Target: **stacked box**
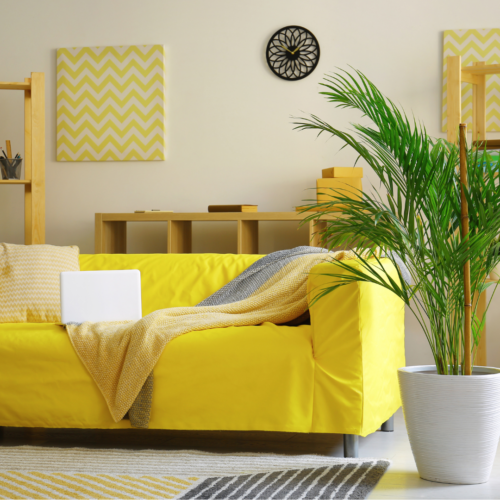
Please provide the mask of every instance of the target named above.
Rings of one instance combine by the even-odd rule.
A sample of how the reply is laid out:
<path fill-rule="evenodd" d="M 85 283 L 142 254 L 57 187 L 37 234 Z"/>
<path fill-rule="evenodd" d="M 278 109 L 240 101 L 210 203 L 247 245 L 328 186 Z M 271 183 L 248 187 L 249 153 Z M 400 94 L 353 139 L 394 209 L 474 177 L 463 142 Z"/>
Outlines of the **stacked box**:
<path fill-rule="evenodd" d="M 363 178 L 363 168 L 357 167 L 330 167 L 332 168 L 322 169 L 322 178 Z"/>
<path fill-rule="evenodd" d="M 363 169 L 352 167 L 332 167 L 322 171 L 323 177 L 317 180 L 317 203 L 332 202 L 335 198 L 335 190 L 339 190 L 339 194 L 343 196 L 347 195 L 351 198 L 355 199 L 359 199 L 362 188 Z M 344 207 L 339 205 L 336 210 L 341 211 Z"/>

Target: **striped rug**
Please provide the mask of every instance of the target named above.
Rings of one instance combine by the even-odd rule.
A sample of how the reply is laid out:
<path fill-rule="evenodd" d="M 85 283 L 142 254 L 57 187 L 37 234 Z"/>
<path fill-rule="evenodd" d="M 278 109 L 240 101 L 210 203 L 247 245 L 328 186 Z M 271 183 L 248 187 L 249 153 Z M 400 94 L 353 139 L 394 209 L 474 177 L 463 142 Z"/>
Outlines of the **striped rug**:
<path fill-rule="evenodd" d="M 37 447 L 32 446 L 10 447 L 0 447 L 0 498 L 17 499 L 187 499 L 357 499 L 365 499 L 390 465 L 390 461 L 377 459 L 344 459 L 310 455 L 285 455 L 244 453 L 232 454 L 216 454 L 194 451 L 135 450 Z"/>

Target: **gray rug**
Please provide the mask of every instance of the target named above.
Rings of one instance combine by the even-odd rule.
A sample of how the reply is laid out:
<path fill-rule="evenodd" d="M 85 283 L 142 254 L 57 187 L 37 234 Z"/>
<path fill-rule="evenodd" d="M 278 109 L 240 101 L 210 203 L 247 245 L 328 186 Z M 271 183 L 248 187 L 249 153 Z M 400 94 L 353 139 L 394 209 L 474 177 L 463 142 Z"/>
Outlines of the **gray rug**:
<path fill-rule="evenodd" d="M 23 446 L 19 447 L 0 447 L 0 498 L 67 498 L 214 499 L 365 499 L 390 465 L 390 461 L 378 459 L 344 459 L 311 455 L 285 455 L 242 453 L 234 454 L 217 454 L 193 451 L 129 450 L 113 449 L 59 448 Z"/>

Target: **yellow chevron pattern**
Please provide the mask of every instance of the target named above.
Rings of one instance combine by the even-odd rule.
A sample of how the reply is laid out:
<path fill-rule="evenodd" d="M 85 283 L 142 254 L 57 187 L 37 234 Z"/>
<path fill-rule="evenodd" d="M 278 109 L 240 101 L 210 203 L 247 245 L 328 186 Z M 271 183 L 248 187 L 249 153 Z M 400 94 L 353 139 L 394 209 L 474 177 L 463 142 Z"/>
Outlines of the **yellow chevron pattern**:
<path fill-rule="evenodd" d="M 453 55 L 462 55 L 462 66 L 468 66 L 477 61 L 484 61 L 488 64 L 500 64 L 500 29 L 471 29 L 469 30 L 448 30 L 444 32 L 443 75 L 442 131 L 446 133 L 447 127 L 447 72 L 446 57 Z M 487 77 L 486 92 L 486 109 L 487 131 L 500 131 L 500 75 L 492 75 Z M 462 121 L 471 126 L 472 122 L 472 85 L 463 83 L 462 88 Z"/>
<path fill-rule="evenodd" d="M 201 481 L 197 477 L 181 478 L 166 476 L 111 474 L 59 473 L 26 472 L 9 471 L 0 473 L 0 498 L 15 499 L 153 499 L 174 499 L 183 497 L 188 490 Z"/>
<path fill-rule="evenodd" d="M 0 243 L 0 323 L 31 322 L 41 322 L 56 323 L 61 321 L 60 304 L 60 273 L 66 271 L 79 271 L 79 247 L 59 247 L 48 245 L 19 245 Z"/>
<path fill-rule="evenodd" d="M 106 161 L 165 160 L 165 53 L 163 45 L 142 45 L 137 46 L 66 48 L 57 50 L 57 161 Z"/>

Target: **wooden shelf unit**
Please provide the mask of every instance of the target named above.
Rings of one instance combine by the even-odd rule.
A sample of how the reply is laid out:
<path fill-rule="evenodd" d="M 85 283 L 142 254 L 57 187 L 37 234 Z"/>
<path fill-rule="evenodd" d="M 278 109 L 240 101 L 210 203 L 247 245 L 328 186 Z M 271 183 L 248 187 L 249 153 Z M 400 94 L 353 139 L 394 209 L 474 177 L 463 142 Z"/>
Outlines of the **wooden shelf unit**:
<path fill-rule="evenodd" d="M 23 162 L 24 162 L 24 180 L 0 180 L 0 185 L 25 185 L 25 227 L 24 236 L 25 244 L 45 244 L 45 84 L 44 73 L 32 72 L 30 78 L 25 78 L 25 82 L 0 82 L 0 90 L 24 90 L 24 125 L 25 147 Z"/>
<path fill-rule="evenodd" d="M 477 146 L 483 145 L 486 140 L 486 75 L 500 74 L 500 65 L 487 65 L 483 62 L 476 62 L 471 66 L 461 67 L 461 56 L 448 56 L 447 61 L 447 138 L 450 143 L 458 144 L 458 132 L 461 121 L 461 82 L 473 84 L 472 117 L 472 142 Z M 481 339 L 476 355 L 476 365 L 487 366 L 487 336 L 485 327 L 481 335 Z M 479 319 L 484 316 L 487 306 L 487 297 L 485 291 L 473 300 L 479 300 L 477 311 Z M 500 144 L 498 140 L 487 141 L 489 145 L 488 149 L 498 148 Z"/>
<path fill-rule="evenodd" d="M 305 215 L 295 212 L 237 212 L 195 213 L 150 212 L 146 213 L 95 213 L 95 253 L 127 253 L 127 222 L 167 222 L 167 253 L 192 253 L 192 223 L 202 221 L 237 221 L 237 254 L 257 254 L 259 245 L 258 226 L 261 221 L 277 222 L 282 221 L 296 221 L 298 225 L 303 219 Z M 343 216 L 340 212 L 337 216 L 325 215 L 321 221 L 309 221 L 309 238 L 311 246 L 319 246 L 320 234 L 325 228 L 327 220 Z"/>
<path fill-rule="evenodd" d="M 486 75 L 500 74 L 500 65 L 487 65 L 481 61 L 476 62 L 471 66 L 462 67 L 461 62 L 461 56 L 447 56 L 447 135 L 448 141 L 458 145 L 458 129 L 461 122 L 461 83 L 468 83 L 473 85 L 473 92 L 472 113 L 473 117 L 472 130 L 472 141 L 486 141 Z"/>

